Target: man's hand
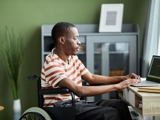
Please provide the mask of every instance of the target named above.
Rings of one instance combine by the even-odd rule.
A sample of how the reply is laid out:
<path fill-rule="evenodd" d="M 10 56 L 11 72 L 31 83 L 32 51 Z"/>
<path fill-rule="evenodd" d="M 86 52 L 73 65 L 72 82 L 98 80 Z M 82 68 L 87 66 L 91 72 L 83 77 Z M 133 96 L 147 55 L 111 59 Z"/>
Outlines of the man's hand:
<path fill-rule="evenodd" d="M 139 83 L 141 80 L 140 76 L 137 75 L 133 73 L 131 73 L 125 76 L 127 80 L 128 79 L 137 79 Z"/>
<path fill-rule="evenodd" d="M 117 90 L 121 90 L 125 88 L 138 83 L 139 81 L 139 79 L 129 79 L 125 80 L 117 84 L 116 85 Z"/>

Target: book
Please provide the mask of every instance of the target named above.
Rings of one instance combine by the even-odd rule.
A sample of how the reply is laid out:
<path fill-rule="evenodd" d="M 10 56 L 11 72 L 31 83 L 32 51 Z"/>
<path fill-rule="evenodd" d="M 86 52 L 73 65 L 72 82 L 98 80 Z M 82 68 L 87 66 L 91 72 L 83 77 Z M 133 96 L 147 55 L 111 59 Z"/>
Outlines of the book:
<path fill-rule="evenodd" d="M 160 93 L 160 87 L 139 87 L 138 90 L 138 92 L 149 92 L 156 93 Z"/>

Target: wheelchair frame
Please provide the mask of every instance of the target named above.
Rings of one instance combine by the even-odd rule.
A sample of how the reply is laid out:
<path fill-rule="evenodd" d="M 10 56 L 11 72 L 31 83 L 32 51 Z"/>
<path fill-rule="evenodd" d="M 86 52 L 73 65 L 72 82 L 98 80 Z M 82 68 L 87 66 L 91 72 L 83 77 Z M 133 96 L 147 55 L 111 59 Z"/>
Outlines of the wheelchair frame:
<path fill-rule="evenodd" d="M 38 97 L 38 107 L 32 107 L 27 109 L 22 115 L 19 120 L 76 120 L 76 116 L 75 103 L 75 97 L 73 93 L 73 92 L 66 88 L 47 89 L 41 89 L 41 80 L 39 76 L 37 75 L 33 75 L 28 77 L 28 79 L 32 80 L 33 79 L 37 79 L 37 83 Z M 70 94 L 72 98 L 71 103 L 72 103 L 72 107 L 43 107 L 43 101 L 44 103 L 43 95 L 52 94 L 63 94 L 61 93 L 66 93 Z"/>

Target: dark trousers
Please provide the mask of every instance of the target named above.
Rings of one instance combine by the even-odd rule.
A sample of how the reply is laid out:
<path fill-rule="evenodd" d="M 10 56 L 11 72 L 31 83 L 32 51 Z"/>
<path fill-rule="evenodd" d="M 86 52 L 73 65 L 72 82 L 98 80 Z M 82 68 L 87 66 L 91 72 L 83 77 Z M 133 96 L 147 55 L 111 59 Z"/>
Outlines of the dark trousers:
<path fill-rule="evenodd" d="M 110 99 L 108 100 L 100 100 L 99 102 L 91 103 L 77 103 L 76 106 L 76 120 L 132 120 L 127 104 L 122 100 L 120 99 Z"/>

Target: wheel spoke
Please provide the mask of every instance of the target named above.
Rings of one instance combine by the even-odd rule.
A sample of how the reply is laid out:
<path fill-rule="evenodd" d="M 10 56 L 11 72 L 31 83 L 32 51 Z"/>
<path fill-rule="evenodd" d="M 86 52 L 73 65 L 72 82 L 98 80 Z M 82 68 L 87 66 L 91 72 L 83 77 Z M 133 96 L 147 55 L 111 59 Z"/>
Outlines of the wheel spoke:
<path fill-rule="evenodd" d="M 24 114 L 22 120 L 45 120 L 45 119 L 41 114 L 34 112 L 27 112 L 29 113 Z"/>

